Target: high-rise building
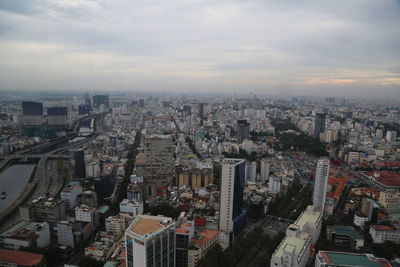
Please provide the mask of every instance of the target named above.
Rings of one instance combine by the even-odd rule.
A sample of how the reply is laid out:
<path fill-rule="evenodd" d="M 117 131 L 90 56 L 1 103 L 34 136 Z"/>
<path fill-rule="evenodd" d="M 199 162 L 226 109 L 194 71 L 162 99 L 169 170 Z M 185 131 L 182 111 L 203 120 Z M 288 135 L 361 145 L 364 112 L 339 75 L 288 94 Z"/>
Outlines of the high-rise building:
<path fill-rule="evenodd" d="M 396 140 L 396 135 L 397 135 L 396 131 L 387 131 L 386 136 L 387 143 L 388 142 L 395 142 Z"/>
<path fill-rule="evenodd" d="M 74 159 L 75 163 L 74 176 L 76 178 L 85 178 L 86 176 L 86 171 L 84 157 L 84 152 L 83 150 L 79 150 L 79 151 L 74 152 Z"/>
<path fill-rule="evenodd" d="M 109 107 L 109 96 L 107 95 L 97 95 L 93 96 L 93 106 L 94 108 L 98 108 L 101 106 L 99 105 L 104 105 L 105 107 Z"/>
<path fill-rule="evenodd" d="M 43 104 L 41 103 L 26 101 L 22 102 L 23 121 L 23 125 L 26 126 L 33 126 L 42 125 L 43 121 Z"/>
<path fill-rule="evenodd" d="M 260 178 L 262 182 L 266 182 L 269 178 L 269 164 L 266 159 L 262 159 L 261 161 L 260 172 Z"/>
<path fill-rule="evenodd" d="M 220 202 L 220 218 L 219 227 L 220 231 L 219 239 L 220 245 L 224 248 L 228 247 L 232 243 L 234 239 L 245 227 L 247 214 L 247 210 L 242 208 L 243 193 L 245 182 L 245 165 L 246 161 L 242 159 L 224 159 L 222 165 L 221 193 Z"/>
<path fill-rule="evenodd" d="M 314 137 L 318 139 L 320 138 L 320 134 L 325 132 L 326 116 L 326 114 L 322 113 L 317 113 L 315 117 L 314 132 Z"/>
<path fill-rule="evenodd" d="M 237 141 L 238 143 L 242 143 L 245 140 L 249 138 L 249 122 L 248 124 L 247 120 L 238 120 L 237 123 Z"/>
<path fill-rule="evenodd" d="M 184 115 L 189 116 L 191 116 L 191 106 L 189 105 L 184 105 L 183 109 Z"/>
<path fill-rule="evenodd" d="M 81 115 L 88 114 L 90 113 L 90 109 L 91 109 L 90 105 L 79 105 L 78 108 L 78 114 Z"/>
<path fill-rule="evenodd" d="M 47 108 L 47 113 L 48 125 L 55 126 L 58 128 L 60 128 L 62 130 L 66 130 L 68 126 L 67 113 L 68 115 L 67 108 L 68 107 L 51 107 Z"/>
<path fill-rule="evenodd" d="M 204 118 L 204 103 L 198 103 L 198 116 L 202 121 Z"/>
<path fill-rule="evenodd" d="M 325 203 L 326 196 L 327 184 L 329 173 L 330 162 L 328 158 L 322 158 L 318 160 L 316 170 L 315 180 L 314 184 L 313 201 L 313 205 L 317 211 L 319 211 L 323 212 Z"/>
<path fill-rule="evenodd" d="M 166 267 L 164 266 L 175 267 L 175 228 L 172 218 L 159 216 L 138 215 L 134 220 L 130 226 L 126 229 L 125 234 L 126 260 L 126 267 L 134 267 L 141 266 L 139 267 L 155 266 Z"/>
<path fill-rule="evenodd" d="M 163 188 L 167 188 L 169 184 L 173 182 L 175 176 L 174 165 L 174 148 L 171 135 L 153 135 L 145 137 L 141 144 L 138 155 L 136 159 L 136 175 L 143 177 L 145 185 L 144 195 L 146 199 L 151 198 L 156 198 L 157 190 Z"/>

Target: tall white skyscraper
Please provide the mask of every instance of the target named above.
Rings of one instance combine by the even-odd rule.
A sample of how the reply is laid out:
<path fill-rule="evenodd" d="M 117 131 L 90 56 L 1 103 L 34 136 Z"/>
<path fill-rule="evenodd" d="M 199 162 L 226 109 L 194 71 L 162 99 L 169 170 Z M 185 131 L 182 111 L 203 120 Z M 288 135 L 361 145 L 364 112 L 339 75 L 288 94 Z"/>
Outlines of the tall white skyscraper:
<path fill-rule="evenodd" d="M 313 205 L 317 211 L 323 212 L 324 210 L 325 201 L 326 197 L 327 183 L 329 174 L 329 170 L 330 162 L 328 158 L 322 158 L 318 160 L 316 170 L 315 180 L 314 184 L 313 201 Z"/>
<path fill-rule="evenodd" d="M 220 219 L 219 226 L 220 232 L 219 239 L 220 245 L 224 248 L 228 247 L 233 241 L 236 236 L 244 229 L 246 221 L 247 211 L 248 210 L 242 209 L 243 193 L 245 182 L 245 160 L 241 159 L 224 159 L 222 166 L 221 196 L 220 201 Z"/>

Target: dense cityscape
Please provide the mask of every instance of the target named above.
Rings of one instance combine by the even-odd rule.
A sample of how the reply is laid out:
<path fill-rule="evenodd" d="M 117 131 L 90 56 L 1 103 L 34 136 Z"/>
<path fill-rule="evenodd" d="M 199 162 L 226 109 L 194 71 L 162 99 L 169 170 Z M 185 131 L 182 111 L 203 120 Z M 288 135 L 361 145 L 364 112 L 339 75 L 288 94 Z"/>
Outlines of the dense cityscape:
<path fill-rule="evenodd" d="M 0 266 L 214 266 L 400 266 L 400 103 L 395 100 L 368 100 L 328 97 L 288 96 L 284 97 L 249 94 L 218 95 L 127 93 L 61 93 L 38 93 L 34 96 L 2 94 L 0 112 Z"/>

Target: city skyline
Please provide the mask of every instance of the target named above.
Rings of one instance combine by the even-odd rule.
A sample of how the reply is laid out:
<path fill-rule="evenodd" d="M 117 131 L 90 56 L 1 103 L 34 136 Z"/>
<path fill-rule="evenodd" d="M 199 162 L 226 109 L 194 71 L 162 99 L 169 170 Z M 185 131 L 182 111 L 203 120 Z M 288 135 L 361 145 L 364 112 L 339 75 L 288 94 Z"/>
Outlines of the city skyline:
<path fill-rule="evenodd" d="M 368 98 L 391 98 L 400 96 L 400 56 L 398 49 L 400 38 L 398 1 L 336 1 L 322 4 L 317 1 L 304 1 L 295 4 L 288 1 L 278 2 L 201 1 L 189 2 L 176 1 L 155 4 L 143 1 L 48 1 L 3 1 L 0 5 L 1 22 L 0 33 L 1 60 L 0 67 L 0 91 L 11 90 L 31 90 L 60 91 L 64 90 L 115 91 L 190 92 L 194 91 L 220 93 L 251 91 L 256 94 L 337 96 L 341 97 L 361 95 Z"/>

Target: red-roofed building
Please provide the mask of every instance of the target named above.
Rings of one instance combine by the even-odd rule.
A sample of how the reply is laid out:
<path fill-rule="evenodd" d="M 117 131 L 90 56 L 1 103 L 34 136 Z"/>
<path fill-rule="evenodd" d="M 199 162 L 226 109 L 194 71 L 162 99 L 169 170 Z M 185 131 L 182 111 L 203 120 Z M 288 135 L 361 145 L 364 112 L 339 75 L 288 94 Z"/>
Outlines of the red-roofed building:
<path fill-rule="evenodd" d="M 218 239 L 218 230 L 210 229 L 206 229 L 196 235 L 191 239 L 188 258 L 188 267 L 194 267 L 196 266 L 198 261 L 204 256 L 213 245 L 217 243 Z"/>
<path fill-rule="evenodd" d="M 0 266 L 24 266 L 41 267 L 46 266 L 45 259 L 43 255 L 39 254 L 21 251 L 9 250 L 4 249 L 0 249 Z"/>

